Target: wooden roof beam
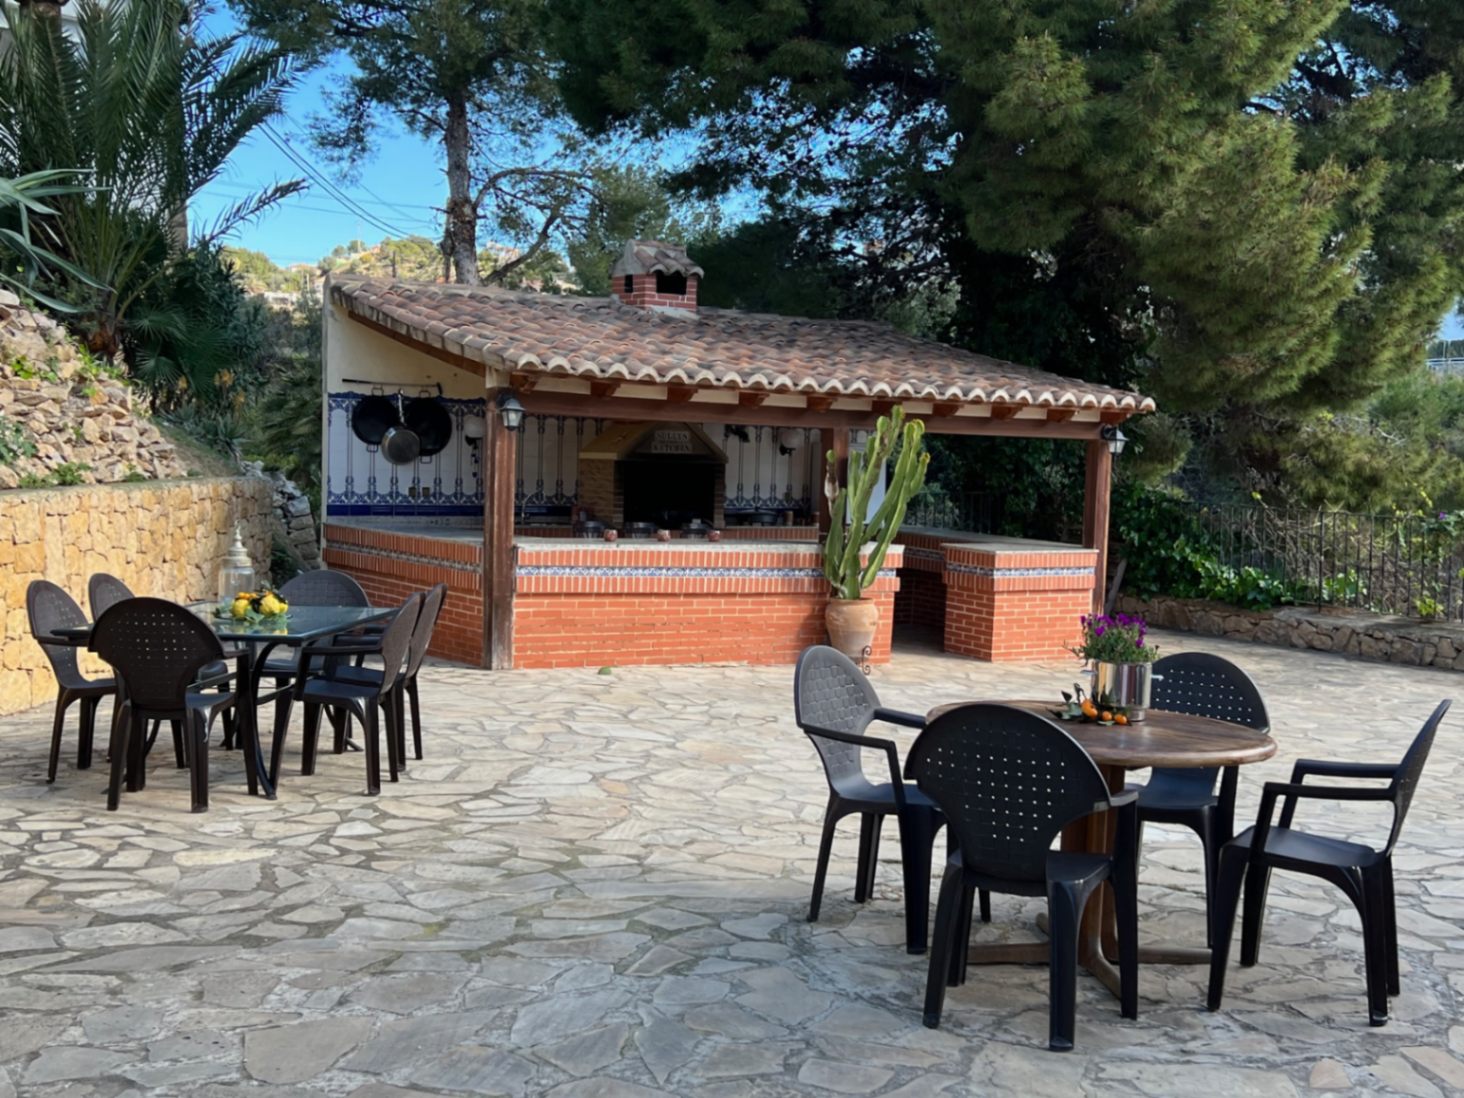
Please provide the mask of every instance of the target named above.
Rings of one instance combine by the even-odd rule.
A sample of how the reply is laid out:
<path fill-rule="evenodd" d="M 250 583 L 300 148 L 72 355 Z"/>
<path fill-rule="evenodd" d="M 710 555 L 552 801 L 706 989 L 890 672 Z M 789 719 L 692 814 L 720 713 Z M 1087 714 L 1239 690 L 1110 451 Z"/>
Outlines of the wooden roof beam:
<path fill-rule="evenodd" d="M 621 382 L 617 380 L 591 380 L 589 384 L 591 397 L 597 399 L 604 399 L 613 396 L 621 386 Z"/>

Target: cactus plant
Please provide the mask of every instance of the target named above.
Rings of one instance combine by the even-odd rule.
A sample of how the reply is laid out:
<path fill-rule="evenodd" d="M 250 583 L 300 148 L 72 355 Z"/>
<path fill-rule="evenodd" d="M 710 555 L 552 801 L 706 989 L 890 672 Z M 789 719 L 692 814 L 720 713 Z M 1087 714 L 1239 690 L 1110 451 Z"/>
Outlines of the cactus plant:
<path fill-rule="evenodd" d="M 923 445 L 924 423 L 918 420 L 905 421 L 903 409 L 896 405 L 888 416 L 880 416 L 863 450 L 849 453 L 847 483 L 841 487 L 835 479 L 836 458 L 831 450 L 826 459 L 825 495 L 830 507 L 831 521 L 824 548 L 824 571 L 837 599 L 856 600 L 876 580 L 890 546 L 903 521 L 908 503 L 924 486 L 929 457 Z M 882 501 L 873 515 L 868 516 L 871 496 L 898 442 L 900 448 Z M 874 544 L 865 561 L 861 562 L 861 550 L 868 541 Z"/>

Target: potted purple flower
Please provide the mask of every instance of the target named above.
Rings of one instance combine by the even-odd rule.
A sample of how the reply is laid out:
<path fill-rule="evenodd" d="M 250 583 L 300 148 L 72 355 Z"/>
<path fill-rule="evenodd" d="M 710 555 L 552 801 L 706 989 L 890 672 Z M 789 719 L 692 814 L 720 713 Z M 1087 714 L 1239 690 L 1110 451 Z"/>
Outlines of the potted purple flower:
<path fill-rule="evenodd" d="M 1092 666 L 1091 696 L 1097 706 L 1122 709 L 1130 722 L 1143 720 L 1151 700 L 1152 663 L 1158 656 L 1158 647 L 1146 643 L 1147 625 L 1142 617 L 1120 614 L 1085 615 L 1081 618 L 1082 640 L 1070 650 Z"/>

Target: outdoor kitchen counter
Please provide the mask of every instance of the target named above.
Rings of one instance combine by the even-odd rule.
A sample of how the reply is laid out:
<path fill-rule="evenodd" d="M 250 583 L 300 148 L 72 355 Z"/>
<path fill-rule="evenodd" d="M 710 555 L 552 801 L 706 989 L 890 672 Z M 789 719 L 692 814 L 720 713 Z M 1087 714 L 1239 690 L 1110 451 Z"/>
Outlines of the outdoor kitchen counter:
<path fill-rule="evenodd" d="M 635 540 L 604 541 L 521 538 L 516 541 L 514 665 L 526 667 L 715 662 L 792 663 L 805 646 L 824 642 L 824 612 L 830 588 L 823 574 L 821 547 L 815 542 L 680 539 L 667 542 Z M 866 593 L 881 606 L 881 629 L 872 659 L 887 660 L 901 549 L 893 546 L 877 580 Z"/>

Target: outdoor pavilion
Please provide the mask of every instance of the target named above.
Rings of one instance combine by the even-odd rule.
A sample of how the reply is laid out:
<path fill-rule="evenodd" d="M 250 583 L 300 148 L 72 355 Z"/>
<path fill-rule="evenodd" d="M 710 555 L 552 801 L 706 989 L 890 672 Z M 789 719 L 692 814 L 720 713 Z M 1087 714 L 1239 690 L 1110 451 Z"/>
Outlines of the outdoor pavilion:
<path fill-rule="evenodd" d="M 513 423 L 520 409 L 529 416 L 580 417 L 640 424 L 688 424 L 818 428 L 816 484 L 823 480 L 823 453 L 848 454 L 851 433 L 866 429 L 897 404 L 934 434 L 1077 440 L 1087 444 L 1083 540 L 1088 554 L 1084 581 L 1083 602 L 1100 607 L 1104 596 L 1112 455 L 1103 431 L 1153 407 L 1153 401 L 1133 392 L 1066 378 L 901 333 L 879 323 L 806 319 L 697 307 L 697 285 L 704 272 L 673 245 L 632 241 L 615 267 L 612 297 L 586 298 L 445 285 L 335 278 L 327 284 L 324 336 L 328 395 L 352 371 L 373 384 L 408 388 L 448 377 L 483 391 L 481 544 L 474 533 L 443 550 L 425 545 L 425 528 L 373 531 L 327 518 L 327 561 L 357 573 L 376 596 L 388 597 L 432 577 L 434 556 L 451 565 L 459 590 L 456 645 L 443 652 L 491 667 L 526 666 L 537 659 L 515 658 L 516 639 L 523 644 L 528 600 L 592 558 L 564 594 L 615 591 L 614 562 L 650 558 L 566 556 L 611 547 L 585 542 L 549 544 L 514 528 L 519 454 Z M 624 591 L 648 597 L 712 591 L 704 585 L 655 588 L 643 567 Z M 750 548 L 730 539 L 718 545 L 675 543 L 673 549 L 689 554 Z M 695 577 L 705 558 L 674 558 L 681 578 Z M 811 528 L 797 565 L 806 569 L 817 549 Z M 990 579 L 991 568 L 978 559 L 959 568 Z M 821 527 L 827 524 L 827 507 L 817 507 Z M 481 629 L 480 651 L 467 635 Z M 680 662 L 646 657 L 633 662 Z M 473 588 L 482 602 L 474 613 Z"/>

